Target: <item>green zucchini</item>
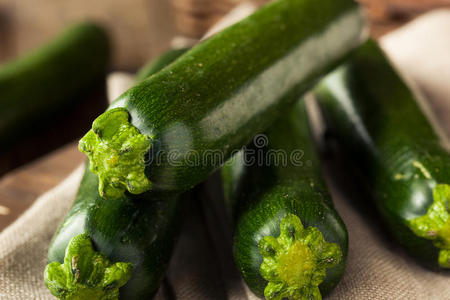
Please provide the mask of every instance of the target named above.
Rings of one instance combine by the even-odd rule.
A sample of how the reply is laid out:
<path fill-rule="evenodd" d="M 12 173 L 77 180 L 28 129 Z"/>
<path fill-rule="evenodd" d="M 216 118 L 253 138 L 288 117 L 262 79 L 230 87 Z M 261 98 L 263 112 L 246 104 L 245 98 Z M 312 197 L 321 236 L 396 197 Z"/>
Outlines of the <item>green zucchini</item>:
<path fill-rule="evenodd" d="M 351 160 L 359 175 L 357 179 L 366 184 L 383 219 L 388 225 L 393 237 L 420 261 L 433 268 L 450 268 L 450 159 L 445 140 L 432 125 L 421 108 L 417 97 L 396 72 L 382 51 L 374 41 L 369 41 L 356 51 L 350 60 L 322 81 L 315 89 L 315 93 L 331 131 L 335 136 L 339 146 Z"/>
<path fill-rule="evenodd" d="M 0 66 L 0 104 L 2 108 L 0 112 L 0 148 L 5 148 L 10 144 L 17 141 L 39 127 L 43 122 L 54 114 L 71 105 L 91 91 L 105 77 L 110 57 L 110 49 L 108 37 L 105 31 L 96 25 L 89 23 L 81 23 L 70 27 L 49 43 L 27 55 Z"/>
<path fill-rule="evenodd" d="M 151 192 L 136 196 L 127 194 L 113 201 L 107 201 L 99 196 L 97 191 L 98 179 L 87 167 L 76 198 L 71 209 L 53 238 L 48 253 L 48 264 L 44 273 L 45 282 L 53 295 L 61 299 L 118 299 L 119 293 L 121 299 L 148 299 L 156 293 L 169 262 L 180 227 L 180 201 L 178 195 L 166 192 Z"/>
<path fill-rule="evenodd" d="M 185 190 L 204 180 L 211 172 L 219 167 L 230 157 L 232 152 L 247 144 L 255 134 L 265 129 L 278 116 L 281 109 L 291 103 L 278 99 L 288 99 L 287 94 L 301 95 L 321 76 L 337 64 L 348 52 L 363 40 L 364 22 L 359 6 L 352 0 L 277 0 L 268 4 L 249 17 L 199 44 L 162 71 L 150 77 L 121 96 L 109 110 L 95 120 L 92 128 L 80 142 L 79 149 L 89 156 L 92 171 L 100 177 L 99 193 L 109 199 L 119 197 L 126 190 L 134 195 L 150 190 Z"/>
<path fill-rule="evenodd" d="M 236 155 L 222 169 L 223 184 L 227 202 L 231 205 L 234 225 L 233 250 L 236 264 L 249 288 L 258 296 L 268 299 L 320 299 L 331 291 L 340 280 L 344 272 L 348 248 L 348 236 L 346 227 L 335 209 L 321 173 L 320 163 L 317 155 L 309 125 L 304 100 L 300 102 L 267 130 L 266 140 L 255 139 L 255 145 Z"/>
<path fill-rule="evenodd" d="M 73 205 L 54 236 L 50 245 L 48 255 L 49 262 L 44 273 L 45 282 L 53 295 L 61 299 L 119 299 L 148 299 L 156 293 L 166 269 L 179 231 L 180 221 L 180 195 L 172 192 L 150 192 L 135 196 L 127 193 L 112 201 L 106 201 L 98 195 L 98 177 L 90 171 L 87 166 Z M 160 67 L 140 72 L 137 80 L 145 78 L 176 59 L 177 55 L 172 55 L 170 60 L 166 55 L 152 63 Z"/>

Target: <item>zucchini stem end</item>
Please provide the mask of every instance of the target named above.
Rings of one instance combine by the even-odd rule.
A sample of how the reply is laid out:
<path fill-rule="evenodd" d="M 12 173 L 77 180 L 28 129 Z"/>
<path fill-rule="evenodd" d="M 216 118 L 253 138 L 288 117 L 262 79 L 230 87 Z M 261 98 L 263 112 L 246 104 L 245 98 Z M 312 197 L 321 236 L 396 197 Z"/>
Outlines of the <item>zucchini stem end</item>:
<path fill-rule="evenodd" d="M 304 228 L 301 221 L 296 215 L 289 214 L 280 222 L 280 234 L 278 237 L 266 236 L 259 241 L 259 250 L 263 258 L 260 270 L 262 277 L 268 281 L 267 285 L 264 292 L 266 299 L 322 299 L 318 285 L 322 283 L 326 276 L 326 269 L 336 265 L 342 260 L 342 252 L 338 245 L 334 243 L 329 243 L 325 241 L 321 232 L 316 227 L 310 227 Z"/>
<path fill-rule="evenodd" d="M 450 185 L 446 184 L 437 184 L 433 190 L 433 202 L 426 214 L 422 216 L 409 221 L 409 228 L 418 236 L 433 241 L 433 245 L 439 249 L 438 264 L 443 268 L 450 268 Z"/>
<path fill-rule="evenodd" d="M 83 299 L 94 299 L 111 300 L 119 298 L 119 288 L 127 283 L 131 276 L 132 264 L 123 262 L 111 263 L 104 255 L 93 250 L 91 240 L 87 234 L 81 234 L 72 238 L 66 250 L 65 254 L 64 263 L 54 262 L 47 265 L 44 274 L 45 284 L 52 294 L 59 299 L 68 299 L 72 300 Z"/>
<path fill-rule="evenodd" d="M 152 141 L 151 137 L 140 133 L 138 129 L 130 123 L 130 116 L 128 112 L 125 108 L 119 107 L 107 111 L 98 117 L 93 123 L 92 128 L 79 142 L 79 150 L 87 155 L 90 161 L 90 170 L 99 177 L 99 192 L 102 197 L 108 199 L 113 199 L 122 196 L 126 190 L 132 194 L 139 194 L 148 191 L 151 187 L 151 183 L 145 173 L 145 169 L 146 165 L 145 158 L 150 149 Z"/>

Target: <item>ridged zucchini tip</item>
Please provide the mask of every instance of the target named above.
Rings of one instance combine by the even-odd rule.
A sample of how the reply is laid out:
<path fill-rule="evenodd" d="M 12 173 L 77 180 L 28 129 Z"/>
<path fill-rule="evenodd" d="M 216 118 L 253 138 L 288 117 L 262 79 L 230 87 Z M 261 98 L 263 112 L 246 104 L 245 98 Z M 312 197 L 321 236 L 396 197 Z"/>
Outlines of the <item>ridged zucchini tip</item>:
<path fill-rule="evenodd" d="M 125 108 L 119 107 L 107 111 L 98 117 L 93 123 L 92 128 L 79 142 L 79 150 L 87 155 L 90 161 L 90 170 L 99 177 L 99 192 L 102 197 L 108 199 L 120 198 L 126 190 L 132 194 L 139 194 L 148 191 L 152 184 L 145 174 L 145 156 L 151 148 L 152 137 L 140 133 L 138 129 L 130 123 L 130 117 L 128 112 Z"/>
<path fill-rule="evenodd" d="M 433 241 L 433 245 L 439 249 L 440 248 L 438 260 L 439 265 L 444 268 L 450 268 L 450 185 L 446 184 L 437 184 L 433 190 L 433 202 L 426 214 L 422 216 L 409 221 L 409 226 L 414 233 L 418 236 Z"/>
<path fill-rule="evenodd" d="M 299 217 L 290 213 L 280 222 L 280 237 L 266 236 L 259 241 L 259 250 L 263 258 L 263 261 L 260 268 L 260 273 L 268 282 L 264 292 L 266 299 L 322 299 L 318 285 L 322 283 L 326 276 L 326 269 L 334 266 L 338 264 L 342 258 L 342 252 L 338 245 L 334 243 L 329 243 L 325 241 L 321 232 L 316 228 L 311 226 L 304 228 Z"/>
<path fill-rule="evenodd" d="M 72 300 L 81 299 L 96 299 L 111 300 L 119 298 L 119 288 L 127 283 L 131 276 L 132 270 L 132 264 L 123 262 L 111 263 L 105 256 L 93 250 L 92 243 L 87 234 L 81 234 L 72 238 L 66 250 L 63 265 L 58 262 L 53 262 L 47 265 L 44 274 L 44 278 L 46 286 L 54 296 L 60 299 L 68 299 Z"/>

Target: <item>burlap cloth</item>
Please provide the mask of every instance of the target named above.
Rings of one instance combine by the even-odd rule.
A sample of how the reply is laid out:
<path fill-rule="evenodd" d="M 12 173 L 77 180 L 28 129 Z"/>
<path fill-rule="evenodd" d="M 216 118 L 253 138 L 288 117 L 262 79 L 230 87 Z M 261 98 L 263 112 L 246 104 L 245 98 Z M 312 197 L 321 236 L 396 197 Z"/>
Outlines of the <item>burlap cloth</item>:
<path fill-rule="evenodd" d="M 331 176 L 327 177 L 337 208 L 348 228 L 350 239 L 350 247 L 346 272 L 341 282 L 329 298 L 334 299 L 450 299 L 450 277 L 446 274 L 433 273 L 419 266 L 390 240 L 379 226 L 363 215 L 346 201 L 347 196 L 336 184 Z M 201 205 L 209 199 L 199 199 L 187 205 L 185 224 L 167 275 L 158 294 L 158 299 L 251 299 L 255 298 L 246 288 L 234 267 L 229 246 L 229 235 L 227 227 L 219 210 L 212 205 Z M 83 170 L 80 166 L 63 182 L 37 199 L 34 205 L 15 222 L 0 234 L 0 299 L 53 299 L 44 285 L 42 273 L 46 263 L 47 247 L 55 230 L 70 207 L 78 187 Z M 399 69 L 409 77 L 430 100 L 440 122 L 446 133 L 450 133 L 450 12 L 441 10 L 430 13 L 382 39 L 382 45 Z M 216 189 L 209 193 L 213 197 Z"/>

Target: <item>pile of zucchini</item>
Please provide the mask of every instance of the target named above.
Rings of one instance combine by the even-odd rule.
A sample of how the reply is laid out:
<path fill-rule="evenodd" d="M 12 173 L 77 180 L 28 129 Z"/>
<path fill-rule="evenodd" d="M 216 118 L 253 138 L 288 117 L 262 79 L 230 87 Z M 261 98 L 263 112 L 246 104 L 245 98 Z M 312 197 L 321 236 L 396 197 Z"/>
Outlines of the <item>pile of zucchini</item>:
<path fill-rule="evenodd" d="M 252 139 L 254 135 L 266 129 L 324 74 L 340 63 L 349 52 L 364 40 L 364 21 L 359 7 L 351 0 L 280 0 L 272 2 L 244 20 L 203 42 L 182 55 L 183 51 L 166 55 L 164 59 L 178 59 L 157 73 L 166 64 L 157 62 L 144 69 L 143 73 L 156 72 L 117 99 L 106 112 L 95 120 L 91 131 L 82 138 L 79 147 L 90 159 L 75 202 L 53 239 L 49 252 L 49 263 L 45 272 L 45 283 L 55 296 L 64 299 L 92 297 L 100 299 L 134 299 L 154 296 L 166 266 L 177 235 L 180 218 L 178 214 L 181 194 L 203 180 Z M 336 284 L 342 272 L 347 240 L 344 226 L 330 205 L 330 214 L 342 226 L 339 237 L 326 240 L 314 226 L 322 227 L 308 219 L 300 221 L 306 215 L 299 211 L 291 222 L 300 230 L 301 224 L 314 225 L 305 229 L 305 233 L 312 232 L 301 241 L 306 243 L 308 238 L 319 236 L 312 251 L 322 251 L 320 257 L 314 260 L 314 282 L 303 294 L 321 295 L 317 287 L 323 281 L 326 267 L 332 267 L 331 276 L 321 287 L 326 293 Z M 221 158 L 194 162 L 195 155 L 203 157 L 213 151 L 221 153 Z"/>
<path fill-rule="evenodd" d="M 155 295 L 168 264 L 180 229 L 182 200 L 189 197 L 189 190 L 206 179 L 212 172 L 222 167 L 223 187 L 233 220 L 233 247 L 235 262 L 249 288 L 258 296 L 268 299 L 319 299 L 329 294 L 343 276 L 348 248 L 347 230 L 334 206 L 321 172 L 320 161 L 314 144 L 303 94 L 311 89 L 319 101 L 331 129 L 339 143 L 354 158 L 351 162 L 371 191 L 382 216 L 400 243 L 430 266 L 450 269 L 450 187 L 448 183 L 450 158 L 440 139 L 419 107 L 414 95 L 397 74 L 373 41 L 365 42 L 365 22 L 359 6 L 352 0 L 275 0 L 245 19 L 190 49 L 173 50 L 142 69 L 135 85 L 114 101 L 108 109 L 93 122 L 92 129 L 80 140 L 79 149 L 88 156 L 89 160 L 74 203 L 52 240 L 48 254 L 49 263 L 44 272 L 45 282 L 52 294 L 61 299 L 147 299 Z M 249 142 L 260 133 L 265 139 L 264 145 Z"/>

